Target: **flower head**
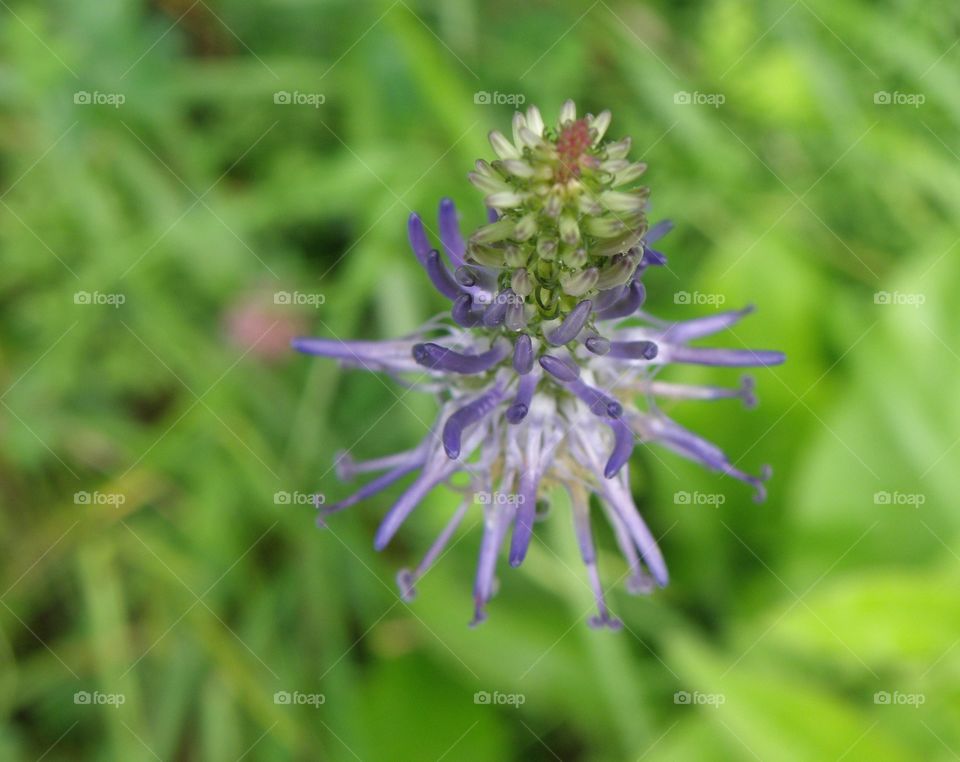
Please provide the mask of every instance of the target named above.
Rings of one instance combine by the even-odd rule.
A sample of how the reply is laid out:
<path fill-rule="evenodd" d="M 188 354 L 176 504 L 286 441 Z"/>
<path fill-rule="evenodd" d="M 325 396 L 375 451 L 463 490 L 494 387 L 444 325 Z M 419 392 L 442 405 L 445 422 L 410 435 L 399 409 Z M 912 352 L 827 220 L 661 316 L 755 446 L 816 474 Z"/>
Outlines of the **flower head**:
<path fill-rule="evenodd" d="M 737 388 L 686 385 L 660 380 L 659 371 L 669 363 L 762 367 L 785 361 L 780 351 L 703 348 L 689 343 L 730 327 L 751 311 L 751 307 L 678 322 L 661 321 L 643 312 L 645 271 L 667 263 L 663 254 L 651 247 L 672 228 L 668 221 L 647 227 L 647 188 L 629 188 L 646 167 L 628 160 L 629 139 L 603 143 L 611 113 L 577 118 L 574 103 L 566 102 L 555 127 L 547 127 L 535 106 L 514 116 L 512 141 L 497 131 L 489 136 L 497 161 L 479 161 L 470 181 L 485 192 L 490 221 L 464 240 L 452 201 L 440 201 L 438 235 L 446 259 L 432 246 L 421 217 L 412 213 L 407 227 L 412 250 L 438 291 L 452 303 L 449 314 L 434 318 L 412 336 L 387 342 L 297 338 L 292 345 L 302 352 L 334 358 L 346 365 L 398 376 L 438 395 L 441 407 L 434 428 L 418 445 L 408 451 L 360 463 L 343 453 L 336 464 L 342 479 L 369 472 L 380 474 L 340 503 L 320 506 L 321 520 L 416 474 L 380 524 L 374 543 L 378 550 L 386 546 L 426 494 L 458 473 L 469 480 L 461 503 L 420 564 L 397 575 L 402 595 L 412 599 L 416 582 L 438 558 L 470 508 L 480 502 L 486 518 L 474 588 L 474 624 L 482 621 L 493 590 L 497 559 L 506 544 L 510 565 L 519 566 L 527 555 L 542 498 L 558 486 L 569 494 L 579 549 L 598 608 L 593 626 L 620 626 L 607 607 L 590 526 L 590 495 L 596 494 L 628 566 L 627 590 L 641 594 L 668 583 L 668 573 L 657 543 L 632 501 L 627 465 L 636 442 L 654 443 L 753 486 L 756 500 L 764 499 L 768 467 L 755 477 L 740 470 L 716 446 L 671 420 L 658 408 L 657 399 L 740 399 L 749 407 L 756 404 L 750 377 Z"/>

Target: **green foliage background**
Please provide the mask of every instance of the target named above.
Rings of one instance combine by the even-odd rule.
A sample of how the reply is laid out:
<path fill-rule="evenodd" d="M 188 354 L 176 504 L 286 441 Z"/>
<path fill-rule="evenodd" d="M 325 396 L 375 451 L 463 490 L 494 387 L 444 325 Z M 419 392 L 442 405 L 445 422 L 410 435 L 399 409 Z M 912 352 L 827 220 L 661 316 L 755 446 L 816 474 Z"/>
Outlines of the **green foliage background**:
<path fill-rule="evenodd" d="M 951 2 L 565 2 L 334 2 L 227 0 L 74 3 L 0 2 L 0 499 L 3 503 L 0 602 L 0 759 L 609 760 L 947 760 L 960 756 L 960 549 L 957 513 L 960 401 L 958 287 L 960 12 Z M 423 552 L 454 504 L 450 492 L 433 493 L 385 554 L 371 551 L 372 531 L 394 493 L 375 498 L 315 530 L 311 506 L 275 503 L 277 491 L 347 495 L 330 468 L 338 449 L 369 458 L 413 445 L 435 408 L 428 397 L 291 353 L 270 360 L 261 351 L 297 320 L 318 336 L 399 336 L 443 307 L 405 246 L 405 218 L 412 209 L 431 216 L 441 195 L 455 198 L 469 227 L 482 221 L 480 198 L 464 179 L 491 128 L 509 129 L 510 107 L 474 103 L 477 91 L 521 94 L 552 119 L 567 96 L 589 111 L 613 108 L 612 136 L 630 135 L 649 168 L 655 212 L 678 223 L 664 245 L 673 271 L 647 278 L 650 310 L 670 318 L 711 312 L 711 305 L 675 305 L 678 290 L 723 295 L 729 308 L 755 302 L 759 311 L 724 340 L 787 351 L 788 365 L 757 373 L 761 407 L 749 413 L 733 403 L 673 405 L 671 414 L 717 441 L 748 471 L 773 464 L 770 500 L 758 507 L 745 488 L 652 448 L 634 454 L 635 498 L 662 543 L 673 577 L 669 588 L 643 600 L 613 592 L 612 604 L 627 626 L 619 635 L 587 629 L 591 602 L 564 510 L 553 511 L 522 570 L 504 568 L 487 624 L 468 629 L 481 510 L 408 606 L 395 596 L 394 572 Z M 224 316 L 246 304 L 267 310 L 264 344 L 231 340 Z M 320 308 L 277 308 L 271 294 L 282 290 L 325 295 Z M 722 507 L 675 504 L 677 490 L 725 495 Z M 275 704 L 276 690 L 325 695 L 321 707 Z M 276 91 L 324 94 L 322 106 L 275 104 Z M 523 695 L 523 706 L 475 704 L 475 691 Z M 625 569 L 603 536 L 602 573 L 611 584 Z M 121 706 L 75 704 L 77 691 L 124 695 Z M 676 92 L 723 94 L 722 106 L 676 104 Z M 78 291 L 124 295 L 124 305 L 75 304 Z M 736 372 L 700 369 L 672 377 L 735 383 Z M 124 95 L 122 106 L 75 103 L 76 92 Z M 875 92 L 924 95 L 923 105 L 876 103 Z M 75 503 L 79 491 L 125 497 L 122 506 Z M 676 691 L 722 696 L 723 705 L 675 703 Z M 921 697 L 923 705 L 874 703 L 878 692 Z M 877 502 L 876 492 L 922 496 L 922 505 Z"/>

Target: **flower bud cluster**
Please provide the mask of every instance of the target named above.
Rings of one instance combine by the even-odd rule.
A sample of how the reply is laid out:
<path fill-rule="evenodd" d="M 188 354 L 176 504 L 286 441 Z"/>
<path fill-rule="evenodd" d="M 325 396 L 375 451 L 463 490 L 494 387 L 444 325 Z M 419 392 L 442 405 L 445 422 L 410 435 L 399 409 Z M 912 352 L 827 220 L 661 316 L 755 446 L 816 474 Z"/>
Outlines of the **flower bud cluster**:
<path fill-rule="evenodd" d="M 524 298 L 530 323 L 562 319 L 581 301 L 628 282 L 640 266 L 647 223 L 645 210 L 650 189 L 644 187 L 622 188 L 633 184 L 646 169 L 646 164 L 628 161 L 630 138 L 610 143 L 602 141 L 612 117 L 609 111 L 577 118 L 575 104 L 568 100 L 562 107 L 556 127 L 546 126 L 536 106 L 514 115 L 512 141 L 496 130 L 490 133 L 490 142 L 498 158 L 490 163 L 480 160 L 468 179 L 486 194 L 484 203 L 496 213 L 496 220 L 476 230 L 468 241 L 467 260 L 472 265 L 497 269 L 500 287 Z"/>

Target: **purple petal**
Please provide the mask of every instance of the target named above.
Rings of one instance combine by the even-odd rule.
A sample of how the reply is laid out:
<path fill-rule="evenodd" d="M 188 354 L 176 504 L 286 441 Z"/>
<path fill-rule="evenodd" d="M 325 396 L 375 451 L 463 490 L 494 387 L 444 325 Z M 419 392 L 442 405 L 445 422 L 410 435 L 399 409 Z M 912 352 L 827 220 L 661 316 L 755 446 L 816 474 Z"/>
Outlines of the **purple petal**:
<path fill-rule="evenodd" d="M 494 342 L 493 346 L 485 352 L 478 354 L 464 354 L 431 342 L 415 344 L 412 351 L 415 362 L 425 367 L 460 374 L 473 374 L 485 372 L 503 360 L 509 354 L 510 348 L 509 342 L 501 339 Z"/>
<path fill-rule="evenodd" d="M 652 360 L 658 355 L 658 346 L 654 342 L 640 340 L 642 341 L 614 341 L 610 342 L 610 347 L 609 356 L 613 358 L 637 360 Z"/>
<path fill-rule="evenodd" d="M 623 407 L 619 402 L 600 391 L 579 380 L 575 380 L 569 384 L 569 388 L 583 401 L 584 401 L 595 415 L 618 419 L 623 413 Z"/>
<path fill-rule="evenodd" d="M 599 313 L 616 303 L 625 295 L 628 286 L 625 284 L 613 288 L 600 291 L 594 301 L 594 310 Z"/>
<path fill-rule="evenodd" d="M 435 288 L 443 295 L 452 300 L 456 299 L 462 292 L 461 288 L 444 264 L 441 259 L 438 251 L 434 249 L 428 253 L 425 266 L 428 275 Z"/>
<path fill-rule="evenodd" d="M 603 482 L 611 508 L 617 511 L 621 519 L 625 524 L 644 562 L 652 574 L 658 585 L 664 587 L 668 584 L 669 578 L 666 566 L 661 552 L 653 536 L 640 516 L 629 491 L 619 479 Z"/>
<path fill-rule="evenodd" d="M 751 304 L 741 309 L 722 312 L 704 317 L 673 323 L 662 332 L 661 336 L 664 341 L 679 344 L 717 333 L 736 324 L 755 309 Z"/>
<path fill-rule="evenodd" d="M 347 498 L 329 505 L 325 505 L 320 508 L 320 515 L 318 521 L 327 515 L 341 511 L 382 491 L 406 475 L 416 470 L 422 465 L 418 462 L 411 462 L 397 467 L 381 475 L 364 486 Z"/>
<path fill-rule="evenodd" d="M 501 505 L 495 505 L 491 510 L 492 514 L 485 523 L 478 562 L 474 589 L 475 607 L 475 614 L 470 626 L 475 626 L 486 620 L 485 607 L 492 595 L 495 569 L 497 557 L 504 537 L 507 524 L 507 506 Z"/>
<path fill-rule="evenodd" d="M 539 358 L 539 362 L 543 369 L 559 380 L 568 383 L 577 379 L 580 373 L 578 364 L 569 359 L 563 359 L 553 355 L 544 355 Z"/>
<path fill-rule="evenodd" d="M 642 305 L 645 299 L 645 289 L 641 282 L 637 280 L 633 280 L 626 289 L 621 299 L 608 307 L 597 314 L 597 319 L 602 320 L 608 320 L 625 318 L 636 312 Z"/>
<path fill-rule="evenodd" d="M 465 266 L 456 267 L 454 274 L 454 278 L 459 285 L 469 288 L 476 285 L 478 281 L 477 275 L 475 273 L 472 268 Z"/>
<path fill-rule="evenodd" d="M 521 377 L 518 384 L 516 396 L 513 403 L 506 412 L 505 417 L 509 424 L 517 424 L 525 418 L 529 411 L 530 404 L 539 379 L 538 375 L 533 373 L 529 373 Z"/>
<path fill-rule="evenodd" d="M 443 198 L 440 203 L 438 216 L 441 241 L 451 262 L 457 267 L 464 264 L 465 243 L 460 230 L 456 209 L 453 201 L 448 198 Z"/>
<path fill-rule="evenodd" d="M 590 586 L 594 594 L 598 610 L 598 616 L 592 617 L 589 623 L 593 628 L 607 627 L 618 630 L 622 625 L 620 621 L 611 615 L 607 606 L 598 570 L 596 553 L 590 524 L 589 511 L 589 504 L 579 496 L 568 485 L 568 491 L 571 497 L 574 529 L 582 559 L 587 569 Z"/>
<path fill-rule="evenodd" d="M 574 307 L 566 316 L 560 325 L 546 335 L 547 342 L 555 346 L 559 346 L 574 340 L 583 328 L 592 310 L 592 302 L 588 300 L 583 300 Z"/>
<path fill-rule="evenodd" d="M 379 526 L 374 539 L 374 546 L 377 551 L 383 550 L 412 511 L 428 493 L 448 476 L 448 472 L 435 470 L 421 474 L 406 490 L 388 512 Z"/>
<path fill-rule="evenodd" d="M 426 267 L 427 259 L 431 247 L 423 226 L 421 218 L 415 213 L 411 213 L 408 222 L 408 236 L 410 245 L 415 255 L 422 266 Z"/>
<path fill-rule="evenodd" d="M 648 244 L 655 242 L 669 233 L 674 227 L 674 223 L 670 220 L 662 220 L 654 225 L 649 229 L 644 237 L 644 241 Z"/>
<path fill-rule="evenodd" d="M 473 299 L 468 293 L 461 293 L 454 301 L 451 311 L 451 315 L 454 321 L 459 325 L 463 327 L 473 327 L 479 325 L 482 319 L 482 312 L 473 310 Z"/>
<path fill-rule="evenodd" d="M 418 566 L 412 572 L 407 569 L 400 570 L 397 575 L 397 583 L 403 599 L 408 602 L 416 596 L 415 585 L 420 578 L 426 573 L 441 554 L 461 522 L 471 504 L 471 502 L 464 500 L 448 523 L 431 546 Z"/>
<path fill-rule="evenodd" d="M 739 387 L 724 387 L 686 384 L 660 381 L 651 381 L 644 384 L 645 390 L 656 396 L 679 399 L 711 401 L 719 399 L 740 398 L 748 409 L 756 406 L 755 381 L 750 375 L 744 375 Z"/>
<path fill-rule="evenodd" d="M 411 340 L 371 341 L 343 341 L 335 339 L 329 339 L 305 337 L 298 337 L 291 340 L 291 347 L 300 352 L 335 359 L 345 365 L 358 365 L 369 371 L 406 372 L 416 371 L 417 367 L 410 355 L 413 344 Z"/>
<path fill-rule="evenodd" d="M 609 353 L 611 344 L 610 339 L 596 335 L 595 336 L 588 337 L 584 343 L 588 351 L 599 356 L 603 356 Z"/>
<path fill-rule="evenodd" d="M 604 469 L 604 478 L 611 479 L 627 463 L 633 451 L 635 440 L 633 433 L 627 424 L 620 417 L 607 421 L 614 434 L 614 447 Z"/>
<path fill-rule="evenodd" d="M 645 268 L 649 266 L 662 266 L 667 264 L 667 257 L 660 251 L 644 246 L 640 263 L 640 268 Z"/>
<path fill-rule="evenodd" d="M 511 289 L 505 289 L 494 296 L 492 303 L 487 308 L 483 316 L 483 324 L 488 327 L 494 327 L 503 323 L 510 304 L 516 297 Z"/>
<path fill-rule="evenodd" d="M 784 353 L 770 350 L 728 349 L 666 345 L 668 350 L 664 359 L 667 362 L 685 363 L 712 366 L 768 367 L 782 364 L 786 359 Z"/>
<path fill-rule="evenodd" d="M 521 478 L 519 494 L 523 497 L 518 502 L 511 541 L 509 560 L 511 566 L 516 567 L 521 565 L 527 553 L 532 537 L 533 527 L 536 517 L 536 508 L 539 474 L 533 471 L 533 464 L 528 464 L 527 470 Z"/>
<path fill-rule="evenodd" d="M 513 365 L 514 369 L 519 375 L 527 375 L 533 367 L 534 357 L 531 337 L 526 334 L 522 334 L 517 339 L 514 346 Z"/>
<path fill-rule="evenodd" d="M 505 326 L 511 331 L 520 331 L 526 328 L 527 323 L 525 311 L 523 302 L 518 299 L 514 299 L 508 306 L 504 321 Z"/>
<path fill-rule="evenodd" d="M 469 403 L 459 408 L 449 416 L 444 426 L 442 434 L 442 441 L 447 456 L 451 459 L 456 459 L 461 454 L 461 442 L 463 431 L 466 427 L 476 423 L 490 413 L 503 398 L 503 390 L 499 383 Z"/>

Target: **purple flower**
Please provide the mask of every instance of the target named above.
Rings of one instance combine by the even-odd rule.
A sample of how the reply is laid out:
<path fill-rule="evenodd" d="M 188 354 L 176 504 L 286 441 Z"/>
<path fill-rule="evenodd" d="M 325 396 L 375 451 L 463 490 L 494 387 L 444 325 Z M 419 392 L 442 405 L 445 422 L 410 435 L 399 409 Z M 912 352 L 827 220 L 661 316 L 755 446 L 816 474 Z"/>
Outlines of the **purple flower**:
<path fill-rule="evenodd" d="M 666 264 L 665 255 L 651 247 L 671 229 L 667 221 L 647 227 L 647 188 L 618 189 L 635 181 L 646 167 L 627 160 L 630 141 L 602 142 L 611 118 L 609 112 L 577 119 L 574 103 L 566 102 L 555 127 L 546 127 L 536 107 L 514 116 L 512 141 L 496 131 L 489 137 L 498 160 L 479 163 L 469 179 L 485 193 L 490 220 L 465 240 L 452 202 L 445 198 L 439 206 L 439 247 L 434 249 L 419 215 L 411 214 L 408 230 L 412 250 L 437 290 L 451 302 L 450 313 L 431 320 L 411 337 L 383 342 L 298 338 L 292 342 L 297 350 L 399 377 L 437 394 L 441 407 L 431 433 L 412 450 L 362 463 L 340 455 L 337 472 L 346 480 L 364 472 L 380 474 L 348 499 L 320 507 L 321 520 L 415 474 L 376 531 L 375 548 L 384 549 L 422 499 L 435 487 L 462 473 L 468 478 L 463 501 L 416 569 L 400 571 L 398 582 L 405 599 L 413 598 L 415 584 L 438 558 L 472 505 L 481 502 L 485 520 L 474 590 L 474 624 L 484 620 L 499 555 L 506 545 L 511 566 L 519 566 L 527 556 L 543 495 L 560 485 L 569 493 L 577 542 L 598 607 L 592 626 L 620 626 L 607 608 L 590 527 L 590 495 L 596 494 L 629 568 L 627 590 L 641 594 L 668 583 L 667 569 L 655 539 L 635 507 L 629 486 L 628 463 L 636 442 L 654 443 L 753 486 L 756 500 L 764 500 L 769 467 L 755 477 L 736 468 L 718 447 L 679 425 L 659 410 L 657 399 L 740 399 L 749 407 L 755 404 L 752 380 L 746 377 L 739 388 L 685 385 L 659 380 L 659 370 L 668 363 L 763 367 L 785 361 L 780 351 L 691 347 L 690 342 L 723 331 L 750 313 L 751 307 L 678 322 L 661 321 L 641 311 L 646 270 Z"/>

